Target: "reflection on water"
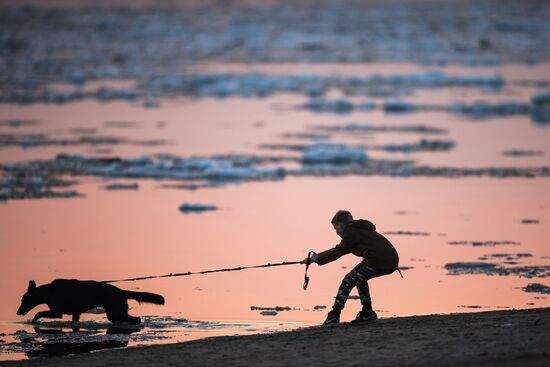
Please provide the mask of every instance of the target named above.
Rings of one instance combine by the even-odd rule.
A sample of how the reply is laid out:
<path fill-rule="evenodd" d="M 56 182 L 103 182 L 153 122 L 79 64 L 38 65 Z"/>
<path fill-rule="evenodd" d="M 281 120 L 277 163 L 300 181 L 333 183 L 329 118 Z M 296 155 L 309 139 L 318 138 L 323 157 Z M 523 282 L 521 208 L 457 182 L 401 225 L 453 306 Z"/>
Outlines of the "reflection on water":
<path fill-rule="evenodd" d="M 217 322 L 197 321 L 174 317 L 145 316 L 142 325 L 110 324 L 101 319 L 76 323 L 60 321 L 40 322 L 37 327 L 26 323 L 11 324 L 7 326 L 16 326 L 18 330 L 3 336 L 9 341 L 0 344 L 0 351 L 5 359 L 18 359 L 23 354 L 29 357 L 37 357 L 54 356 L 83 353 L 99 350 L 149 344 L 168 343 L 190 340 L 207 336 L 225 335 L 237 333 L 241 335 L 262 332 L 271 332 L 295 328 L 302 325 L 298 323 L 253 321 L 249 322 Z"/>

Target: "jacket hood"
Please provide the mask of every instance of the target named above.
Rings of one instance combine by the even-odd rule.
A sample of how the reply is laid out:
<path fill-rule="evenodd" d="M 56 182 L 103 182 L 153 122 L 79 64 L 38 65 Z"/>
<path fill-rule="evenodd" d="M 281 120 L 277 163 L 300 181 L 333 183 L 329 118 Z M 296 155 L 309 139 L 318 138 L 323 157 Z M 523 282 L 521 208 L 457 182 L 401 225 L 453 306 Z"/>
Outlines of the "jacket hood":
<path fill-rule="evenodd" d="M 361 219 L 353 221 L 353 222 L 347 226 L 351 227 L 366 230 L 374 231 L 376 230 L 376 226 L 371 222 L 367 220 Z"/>

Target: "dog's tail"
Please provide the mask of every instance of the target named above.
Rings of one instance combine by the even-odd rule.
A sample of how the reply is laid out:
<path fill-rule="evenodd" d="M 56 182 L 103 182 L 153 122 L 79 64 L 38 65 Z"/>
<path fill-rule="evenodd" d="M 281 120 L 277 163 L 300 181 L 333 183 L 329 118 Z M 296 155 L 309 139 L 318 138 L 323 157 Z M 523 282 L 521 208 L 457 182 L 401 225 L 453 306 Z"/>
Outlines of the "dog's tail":
<path fill-rule="evenodd" d="M 124 291 L 125 296 L 130 299 L 133 299 L 141 303 L 141 302 L 152 303 L 162 305 L 165 303 L 164 297 L 160 295 L 152 293 L 146 292 L 145 292 Z"/>

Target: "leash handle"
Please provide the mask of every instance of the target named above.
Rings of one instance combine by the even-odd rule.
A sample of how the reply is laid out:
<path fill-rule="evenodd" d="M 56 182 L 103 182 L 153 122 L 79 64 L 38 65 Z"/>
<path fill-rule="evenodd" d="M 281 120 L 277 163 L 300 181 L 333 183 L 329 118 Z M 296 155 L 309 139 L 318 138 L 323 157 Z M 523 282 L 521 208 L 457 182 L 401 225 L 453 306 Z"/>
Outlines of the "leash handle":
<path fill-rule="evenodd" d="M 311 250 L 308 254 L 307 260 L 305 264 L 306 264 L 306 268 L 304 278 L 303 289 L 306 290 L 308 286 L 310 278 L 307 274 L 308 269 L 310 264 L 312 263 L 311 259 L 313 255 L 316 255 L 316 252 L 312 251 Z"/>

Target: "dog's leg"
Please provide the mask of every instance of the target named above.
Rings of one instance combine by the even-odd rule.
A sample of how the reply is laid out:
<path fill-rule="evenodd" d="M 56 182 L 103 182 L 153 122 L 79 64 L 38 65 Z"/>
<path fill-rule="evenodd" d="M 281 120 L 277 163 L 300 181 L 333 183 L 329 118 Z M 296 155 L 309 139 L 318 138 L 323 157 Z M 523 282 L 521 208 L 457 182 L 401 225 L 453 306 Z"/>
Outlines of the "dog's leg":
<path fill-rule="evenodd" d="M 40 318 L 62 318 L 62 313 L 57 312 L 50 310 L 46 311 L 42 311 L 37 313 L 34 317 L 32 321 L 33 323 L 37 322 Z"/>
<path fill-rule="evenodd" d="M 127 305 L 123 304 L 124 305 L 118 305 L 118 307 L 106 307 L 106 311 L 108 320 L 114 323 L 119 322 L 125 322 L 133 324 L 140 324 L 141 320 L 139 317 L 133 317 L 128 314 Z"/>

